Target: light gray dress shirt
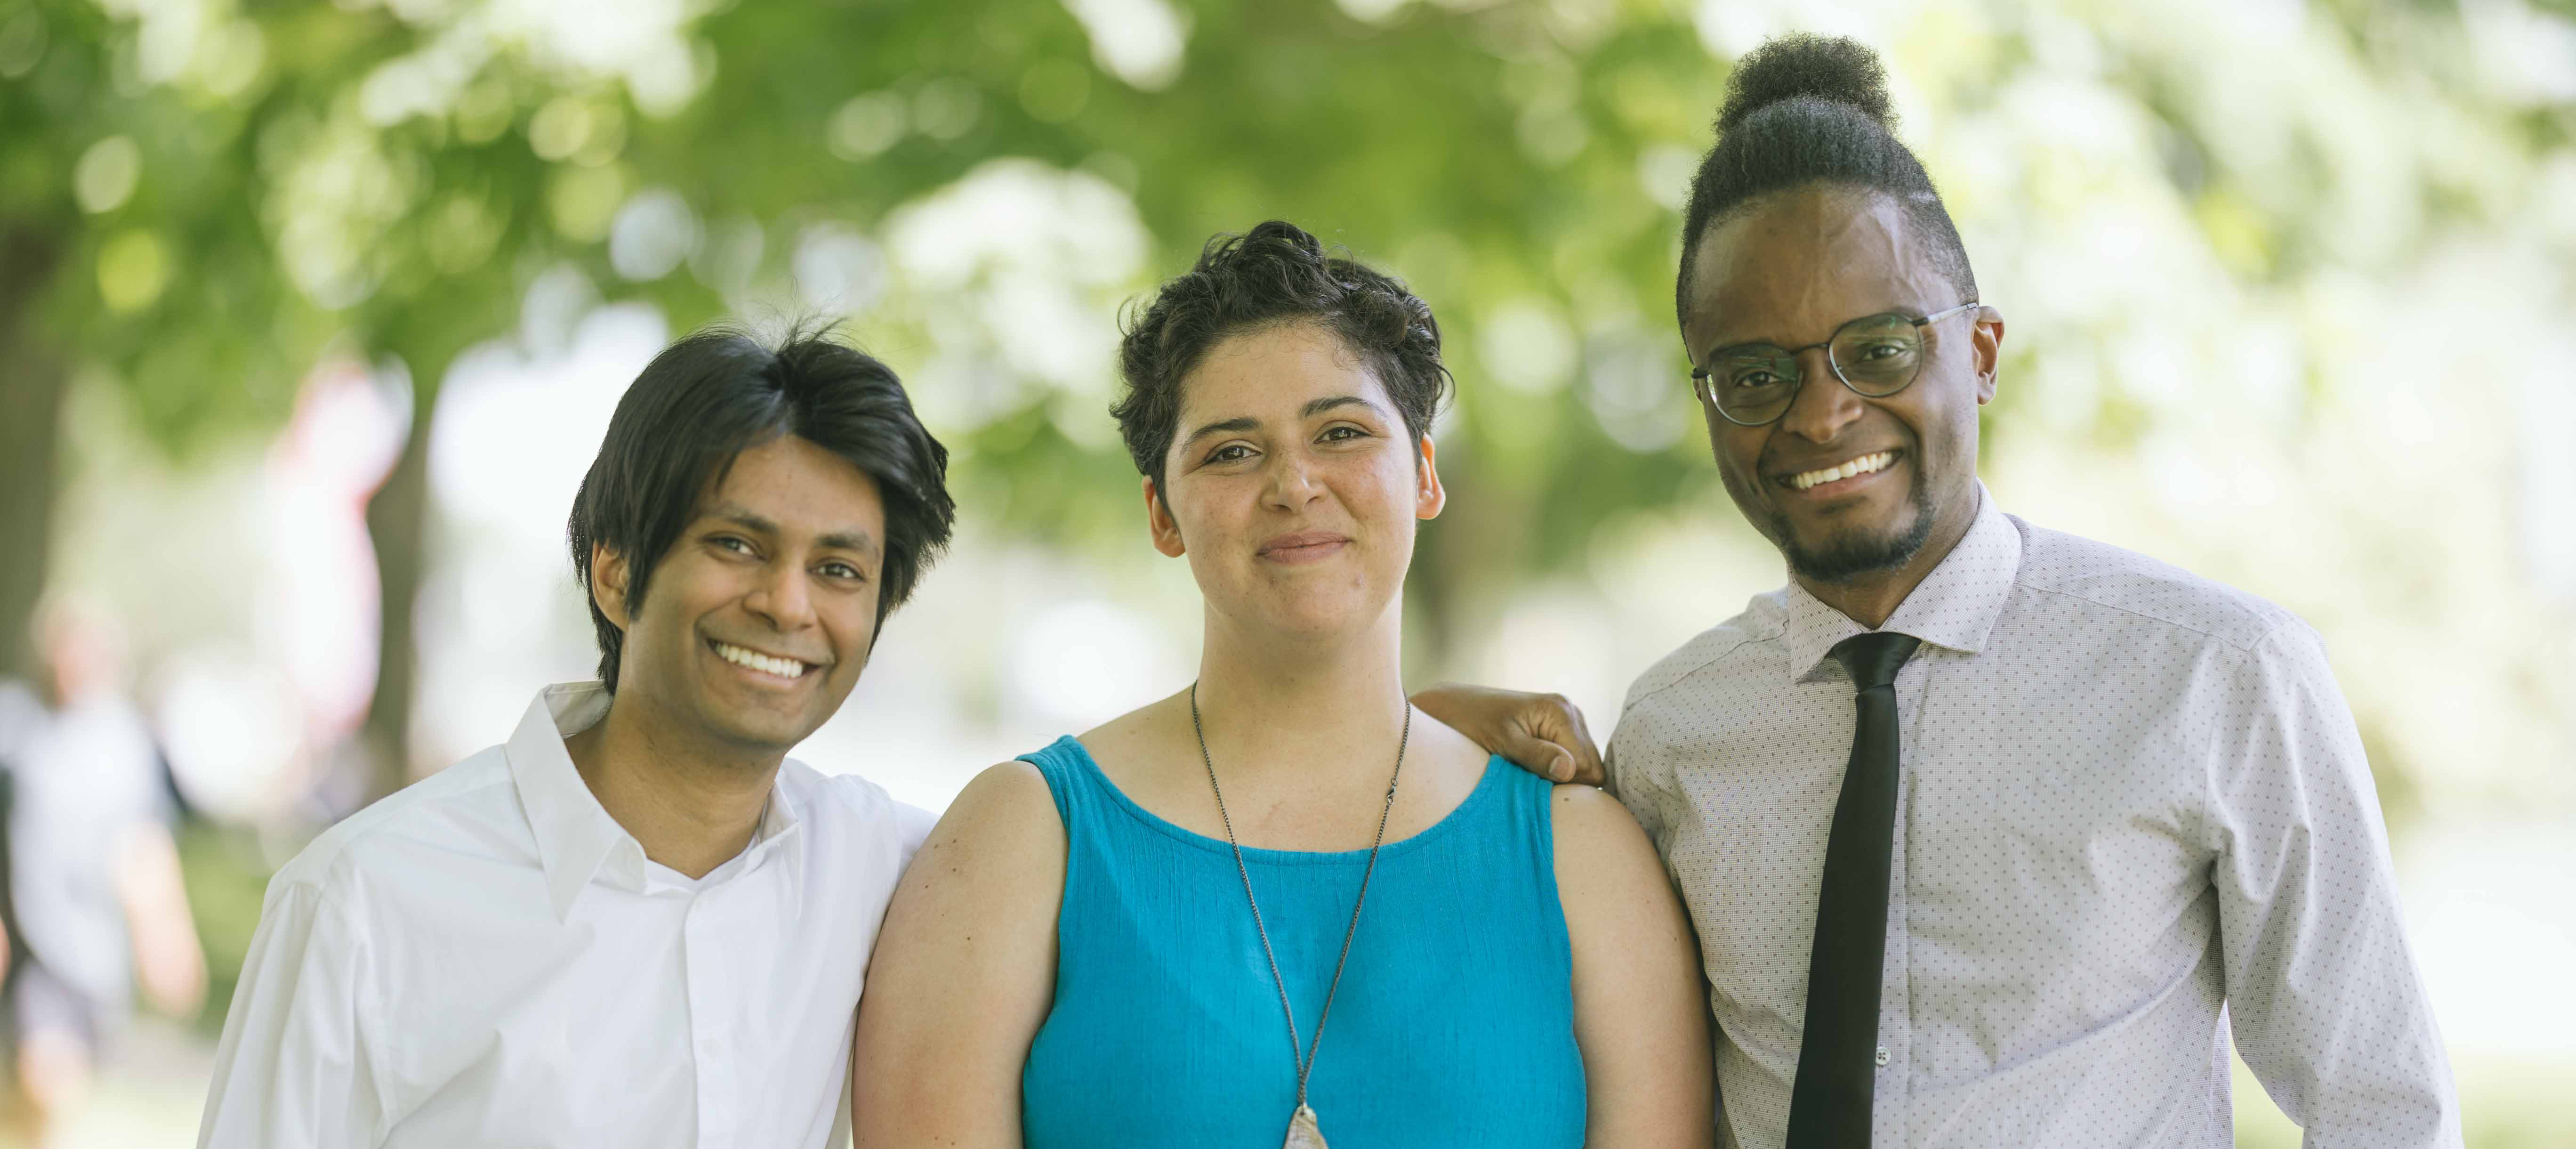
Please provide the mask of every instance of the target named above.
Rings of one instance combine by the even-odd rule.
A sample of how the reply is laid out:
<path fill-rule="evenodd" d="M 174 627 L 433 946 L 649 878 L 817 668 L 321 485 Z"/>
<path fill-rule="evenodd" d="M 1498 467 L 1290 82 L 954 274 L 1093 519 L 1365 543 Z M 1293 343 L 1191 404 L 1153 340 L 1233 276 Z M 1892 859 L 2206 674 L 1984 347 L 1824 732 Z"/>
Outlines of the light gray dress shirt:
<path fill-rule="evenodd" d="M 1884 625 L 1924 641 L 1895 681 L 1903 737 L 1880 1012 L 1873 1143 L 1878 1149 L 2011 1146 L 2227 1147 L 2233 1141 L 2225 1018 L 2245 1059 L 2277 1103 L 2319 1147 L 2459 1146 L 2461 1135 L 2449 1065 L 2402 925 L 2384 830 L 2361 743 L 2314 631 L 2282 608 L 2128 551 L 2026 524 L 2000 512 L 1982 486 L 1972 528 Z M 1696 637 L 1633 684 L 1611 744 L 1611 787 L 1650 832 L 1682 892 L 1700 938 L 1714 1017 L 1725 1144 L 1782 1146 L 1798 1056 L 1816 908 L 1828 830 L 1855 728 L 1854 688 L 1828 650 L 1864 628 L 1794 585 L 1754 598 L 1744 613 Z"/>

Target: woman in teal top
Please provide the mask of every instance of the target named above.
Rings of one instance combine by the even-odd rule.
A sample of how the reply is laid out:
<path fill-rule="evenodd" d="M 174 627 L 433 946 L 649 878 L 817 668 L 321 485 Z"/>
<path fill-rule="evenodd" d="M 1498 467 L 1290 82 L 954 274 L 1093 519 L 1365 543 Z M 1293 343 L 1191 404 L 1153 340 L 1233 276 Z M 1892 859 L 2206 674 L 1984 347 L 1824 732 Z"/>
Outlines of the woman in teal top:
<path fill-rule="evenodd" d="M 1136 318 L 1122 346 L 1121 429 L 1143 477 L 1142 500 L 1156 549 L 1188 560 L 1206 608 L 1198 681 L 1104 726 L 985 772 L 962 793 L 909 871 L 877 942 L 856 1035 L 854 1123 L 862 1146 L 1064 1147 L 1378 1147 L 1707 1146 L 1713 1135 L 1709 1036 L 1692 935 L 1649 843 L 1620 805 L 1588 787 L 1556 787 L 1505 764 L 1408 704 L 1401 686 L 1401 591 L 1417 526 L 1445 504 L 1428 427 L 1448 381 L 1433 317 L 1404 287 L 1277 221 L 1214 242 Z"/>

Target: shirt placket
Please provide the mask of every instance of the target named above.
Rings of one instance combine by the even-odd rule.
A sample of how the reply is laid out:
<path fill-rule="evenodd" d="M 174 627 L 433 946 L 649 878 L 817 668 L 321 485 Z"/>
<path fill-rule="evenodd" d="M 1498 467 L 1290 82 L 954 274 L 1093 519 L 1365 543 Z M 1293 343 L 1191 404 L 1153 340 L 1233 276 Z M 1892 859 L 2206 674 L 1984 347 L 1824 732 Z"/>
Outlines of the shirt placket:
<path fill-rule="evenodd" d="M 1920 710 L 1928 693 L 1929 659 L 1937 655 L 1928 648 L 1906 669 L 1917 675 L 1911 691 L 1899 691 L 1900 759 L 1896 818 L 1892 830 L 1888 915 L 1880 999 L 1878 1041 L 1872 1057 L 1876 1068 L 1871 1142 L 1873 1149 L 1900 1149 L 1907 1144 L 1911 1051 L 1910 933 L 1908 924 L 1911 813 L 1917 773 L 1922 766 Z"/>
<path fill-rule="evenodd" d="M 696 1149 L 729 1149 L 738 1143 L 739 1107 L 734 1084 L 740 1078 L 732 1059 L 739 1055 L 729 1037 L 737 980 L 725 965 L 723 910 L 730 900 L 728 892 L 738 881 L 694 893 L 684 921 L 684 963 L 687 975 L 698 1121 Z"/>

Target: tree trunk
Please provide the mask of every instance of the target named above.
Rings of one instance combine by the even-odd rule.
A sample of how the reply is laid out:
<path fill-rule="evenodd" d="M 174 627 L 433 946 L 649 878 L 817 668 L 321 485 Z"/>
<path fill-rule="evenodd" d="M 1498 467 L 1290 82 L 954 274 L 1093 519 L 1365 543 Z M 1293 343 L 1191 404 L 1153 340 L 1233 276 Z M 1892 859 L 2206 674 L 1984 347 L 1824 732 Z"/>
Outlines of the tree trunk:
<path fill-rule="evenodd" d="M 62 409 L 70 378 L 66 362 L 49 345 L 35 315 L 63 252 L 67 230 L 30 219 L 0 220 L 0 629 L 0 677 L 32 677 L 37 664 L 28 623 L 47 582 L 53 507 L 60 485 Z"/>
<path fill-rule="evenodd" d="M 401 456 L 368 505 L 366 517 L 379 571 L 381 623 L 378 671 L 374 695 L 361 733 L 370 773 L 365 800 L 371 801 L 406 785 L 413 777 L 410 730 L 418 661 L 415 608 L 424 571 L 428 503 L 427 458 L 436 393 L 434 380 L 415 380 L 411 428 Z"/>

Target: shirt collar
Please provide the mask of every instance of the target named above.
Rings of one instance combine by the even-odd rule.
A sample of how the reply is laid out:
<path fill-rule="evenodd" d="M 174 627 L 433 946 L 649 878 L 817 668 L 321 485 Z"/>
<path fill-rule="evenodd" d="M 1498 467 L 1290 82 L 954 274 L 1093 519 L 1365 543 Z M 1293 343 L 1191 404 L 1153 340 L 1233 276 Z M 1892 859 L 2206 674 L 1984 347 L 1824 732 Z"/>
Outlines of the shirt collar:
<path fill-rule="evenodd" d="M 646 859 L 640 844 L 604 810 L 569 758 L 563 739 L 590 727 L 606 715 L 613 697 L 601 682 L 555 684 L 540 691 L 506 745 L 504 754 L 533 834 L 551 906 L 560 921 L 595 876 L 625 890 L 643 890 Z M 788 905 L 800 908 L 804 852 L 803 807 L 787 786 L 791 763 L 782 764 L 758 829 L 745 851 L 745 874 L 765 863 L 768 854 L 785 852 Z"/>
<path fill-rule="evenodd" d="M 802 892 L 806 853 L 805 808 L 789 786 L 791 772 L 799 767 L 792 761 L 782 761 L 760 824 L 744 853 L 748 856 L 744 872 L 763 865 L 774 864 L 784 866 L 782 888 L 788 920 L 800 919 L 804 902 Z"/>
<path fill-rule="evenodd" d="M 1968 654 L 1980 652 L 2015 584 L 2022 552 L 2021 536 L 1980 481 L 1974 486 L 1979 507 L 1966 534 L 1907 597 L 1879 629 L 1911 635 L 1930 645 Z M 1818 680 L 1835 644 L 1869 630 L 1793 582 L 1787 589 L 1784 640 L 1790 655 L 1789 666 L 1793 683 Z"/>

